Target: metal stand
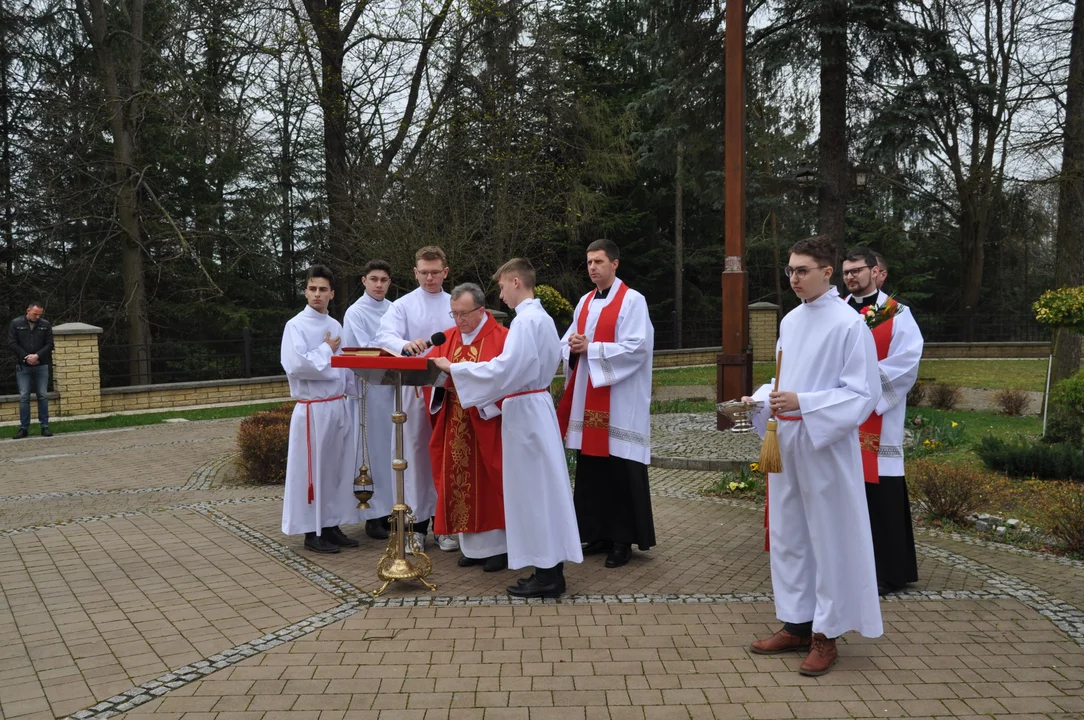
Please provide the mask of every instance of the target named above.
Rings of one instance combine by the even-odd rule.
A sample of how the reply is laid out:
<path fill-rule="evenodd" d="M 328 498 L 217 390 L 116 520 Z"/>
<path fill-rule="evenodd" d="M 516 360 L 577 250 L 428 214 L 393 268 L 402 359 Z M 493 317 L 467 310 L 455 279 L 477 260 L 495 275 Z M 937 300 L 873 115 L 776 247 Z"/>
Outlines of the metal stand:
<path fill-rule="evenodd" d="M 408 465 L 404 457 L 404 443 L 403 426 L 407 418 L 402 406 L 402 372 L 393 370 L 394 374 L 395 409 L 391 417 L 395 427 L 395 455 L 392 464 L 396 477 L 396 502 L 391 511 L 391 533 L 388 546 L 378 563 L 377 574 L 383 585 L 372 593 L 374 597 L 383 594 L 392 582 L 398 580 L 418 580 L 433 592 L 438 587 L 424 579 L 432 572 L 432 563 L 414 537 L 413 528 L 416 519 L 411 508 L 405 504 L 405 480 L 404 473 Z M 406 550 L 408 541 L 413 559 L 407 559 Z"/>

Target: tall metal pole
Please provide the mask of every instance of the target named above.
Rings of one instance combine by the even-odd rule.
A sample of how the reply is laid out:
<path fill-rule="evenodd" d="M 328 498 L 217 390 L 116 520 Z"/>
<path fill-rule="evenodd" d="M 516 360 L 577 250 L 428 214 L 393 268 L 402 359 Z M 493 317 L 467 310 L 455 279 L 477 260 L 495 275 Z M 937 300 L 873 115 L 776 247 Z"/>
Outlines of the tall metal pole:
<path fill-rule="evenodd" d="M 752 356 L 749 341 L 748 300 L 748 281 L 745 263 L 745 53 L 746 22 L 744 0 L 726 0 L 725 57 L 725 130 L 724 153 L 725 183 L 725 263 L 722 278 L 722 354 L 717 357 L 717 400 L 721 402 L 737 399 L 752 392 Z M 716 425 L 720 430 L 730 426 L 730 419 L 718 412 Z"/>

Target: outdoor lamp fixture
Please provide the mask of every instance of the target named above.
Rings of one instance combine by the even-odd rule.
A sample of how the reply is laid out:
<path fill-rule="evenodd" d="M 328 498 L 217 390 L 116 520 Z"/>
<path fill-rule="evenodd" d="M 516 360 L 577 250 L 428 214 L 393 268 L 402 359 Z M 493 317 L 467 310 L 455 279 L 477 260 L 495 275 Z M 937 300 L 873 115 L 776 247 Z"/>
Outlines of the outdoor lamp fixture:
<path fill-rule="evenodd" d="M 866 167 L 861 165 L 855 168 L 854 173 L 854 178 L 855 186 L 858 191 L 866 190 L 871 174 L 870 170 Z"/>
<path fill-rule="evenodd" d="M 802 186 L 809 186 L 815 184 L 818 179 L 815 166 L 807 164 L 798 165 L 794 178 L 797 183 Z"/>

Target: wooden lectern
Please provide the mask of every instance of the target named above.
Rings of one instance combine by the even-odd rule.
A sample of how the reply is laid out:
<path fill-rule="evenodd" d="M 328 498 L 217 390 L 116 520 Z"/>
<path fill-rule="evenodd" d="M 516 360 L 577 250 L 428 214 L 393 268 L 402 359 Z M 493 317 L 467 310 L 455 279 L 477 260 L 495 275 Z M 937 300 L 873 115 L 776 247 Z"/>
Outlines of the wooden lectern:
<path fill-rule="evenodd" d="M 350 369 L 362 380 L 375 385 L 391 385 L 395 387 L 395 408 L 391 418 L 395 428 L 395 455 L 392 464 L 396 479 L 396 501 L 391 513 L 391 534 L 388 547 L 378 563 L 377 574 L 383 585 L 372 594 L 378 597 L 395 580 L 420 580 L 430 591 L 436 591 L 436 586 L 425 579 L 432 571 L 432 562 L 413 538 L 413 525 L 416 520 L 410 507 L 405 504 L 404 472 L 408 465 L 404 457 L 404 443 L 403 426 L 407 418 L 402 405 L 402 386 L 429 386 L 439 377 L 440 371 L 426 357 L 401 357 L 381 349 L 343 348 L 343 353 L 332 357 L 332 366 Z M 406 551 L 409 541 L 412 558 L 408 559 Z"/>

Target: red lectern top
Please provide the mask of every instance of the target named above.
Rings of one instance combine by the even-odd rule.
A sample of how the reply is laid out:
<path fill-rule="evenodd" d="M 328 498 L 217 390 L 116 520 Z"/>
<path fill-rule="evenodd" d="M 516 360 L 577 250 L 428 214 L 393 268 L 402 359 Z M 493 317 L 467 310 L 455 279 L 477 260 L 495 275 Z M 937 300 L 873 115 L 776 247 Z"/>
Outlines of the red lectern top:
<path fill-rule="evenodd" d="M 333 356 L 331 360 L 332 367 L 355 369 L 377 369 L 406 371 L 419 370 L 426 370 L 428 361 L 426 357 L 404 357 L 392 354 L 383 349 L 347 348 L 343 348 L 343 354 Z"/>

